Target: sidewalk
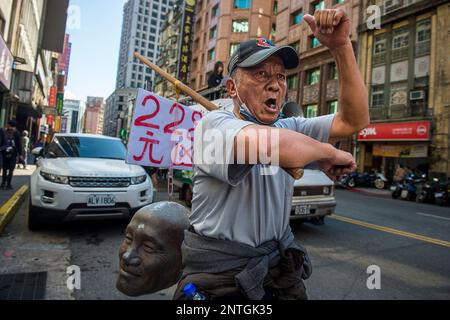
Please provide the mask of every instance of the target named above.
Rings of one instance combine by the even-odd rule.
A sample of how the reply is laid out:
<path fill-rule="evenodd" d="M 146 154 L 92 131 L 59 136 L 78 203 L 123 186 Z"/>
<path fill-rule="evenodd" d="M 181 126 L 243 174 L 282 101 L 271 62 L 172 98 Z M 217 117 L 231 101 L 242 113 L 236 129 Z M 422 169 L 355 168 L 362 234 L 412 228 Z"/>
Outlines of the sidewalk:
<path fill-rule="evenodd" d="M 20 208 L 24 201 L 26 201 L 28 192 L 29 178 L 36 168 L 36 165 L 29 165 L 27 170 L 20 169 L 16 169 L 13 176 L 12 181 L 13 190 L 4 190 L 0 189 L 0 235 L 4 229 L 9 222 Z"/>
<path fill-rule="evenodd" d="M 13 190 L 1 190 L 0 188 L 0 207 L 4 205 L 23 185 L 28 185 L 29 183 L 29 178 L 36 168 L 36 166 L 34 165 L 27 165 L 28 169 L 26 170 L 20 169 L 16 169 L 13 176 L 12 181 Z"/>

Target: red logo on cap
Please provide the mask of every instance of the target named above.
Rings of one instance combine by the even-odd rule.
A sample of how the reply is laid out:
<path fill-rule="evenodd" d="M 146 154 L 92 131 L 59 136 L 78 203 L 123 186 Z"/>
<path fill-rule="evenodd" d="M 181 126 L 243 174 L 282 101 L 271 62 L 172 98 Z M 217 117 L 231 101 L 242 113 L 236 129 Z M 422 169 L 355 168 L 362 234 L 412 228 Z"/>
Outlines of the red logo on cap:
<path fill-rule="evenodd" d="M 273 47 L 273 44 L 268 40 L 264 38 L 261 37 L 257 39 L 257 43 L 256 44 L 261 47 L 268 48 Z"/>

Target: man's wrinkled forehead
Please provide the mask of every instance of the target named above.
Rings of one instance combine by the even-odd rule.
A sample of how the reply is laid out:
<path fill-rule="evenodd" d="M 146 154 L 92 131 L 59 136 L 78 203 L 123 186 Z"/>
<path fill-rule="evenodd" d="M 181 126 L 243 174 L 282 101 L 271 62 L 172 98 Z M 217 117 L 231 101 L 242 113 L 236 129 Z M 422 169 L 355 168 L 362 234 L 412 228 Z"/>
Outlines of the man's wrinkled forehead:
<path fill-rule="evenodd" d="M 246 68 L 238 67 L 238 69 L 250 71 L 263 69 L 276 68 L 278 72 L 282 72 L 284 73 L 286 69 L 285 68 L 284 64 L 281 58 L 277 56 L 273 56 L 255 66 Z"/>

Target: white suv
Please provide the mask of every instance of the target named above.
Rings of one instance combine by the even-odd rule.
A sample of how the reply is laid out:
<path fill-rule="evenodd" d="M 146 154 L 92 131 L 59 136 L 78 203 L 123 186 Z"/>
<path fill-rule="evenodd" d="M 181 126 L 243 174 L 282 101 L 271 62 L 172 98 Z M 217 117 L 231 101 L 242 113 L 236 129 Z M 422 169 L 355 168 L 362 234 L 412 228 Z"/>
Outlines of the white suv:
<path fill-rule="evenodd" d="M 28 225 L 31 230 L 38 229 L 50 223 L 82 220 L 115 218 L 130 219 L 135 212 L 141 208 L 152 203 L 153 199 L 153 186 L 150 178 L 142 167 L 125 163 L 126 153 L 126 148 L 120 139 L 98 135 L 80 134 L 56 134 L 51 142 L 45 150 L 33 150 L 34 154 L 39 153 L 43 157 L 38 160 L 37 169 L 32 175 L 30 181 L 30 196 Z"/>

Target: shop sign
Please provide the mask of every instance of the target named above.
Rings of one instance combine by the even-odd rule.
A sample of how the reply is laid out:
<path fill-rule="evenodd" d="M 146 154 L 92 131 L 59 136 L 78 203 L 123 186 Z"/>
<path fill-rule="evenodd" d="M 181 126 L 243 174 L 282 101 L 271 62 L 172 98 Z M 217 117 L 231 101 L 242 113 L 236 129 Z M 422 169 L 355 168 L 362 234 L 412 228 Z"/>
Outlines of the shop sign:
<path fill-rule="evenodd" d="M 428 145 L 424 144 L 410 145 L 404 145 L 382 144 L 374 144 L 373 149 L 373 153 L 372 151 L 373 156 L 389 157 L 396 158 L 424 158 L 428 157 Z"/>
<path fill-rule="evenodd" d="M 414 122 L 372 124 L 360 132 L 358 136 L 358 141 L 429 141 L 431 136 L 431 125 L 430 121 L 418 121 Z"/>

